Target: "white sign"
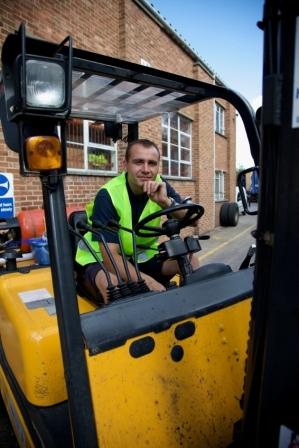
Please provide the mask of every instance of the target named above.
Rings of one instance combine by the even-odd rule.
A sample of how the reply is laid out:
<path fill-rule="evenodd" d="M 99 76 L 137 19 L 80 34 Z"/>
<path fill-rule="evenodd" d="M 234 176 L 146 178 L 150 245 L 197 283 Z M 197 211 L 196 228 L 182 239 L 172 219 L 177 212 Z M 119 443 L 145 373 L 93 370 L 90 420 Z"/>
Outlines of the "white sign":
<path fill-rule="evenodd" d="M 10 218 L 14 216 L 14 198 L 13 179 L 13 175 L 10 173 L 0 173 L 0 218 Z"/>
<path fill-rule="evenodd" d="M 295 44 L 294 67 L 294 73 L 293 94 L 293 103 L 292 124 L 292 128 L 298 128 L 299 126 L 299 17 L 297 17 L 296 20 L 296 31 Z"/>
<path fill-rule="evenodd" d="M 41 288 L 43 289 L 38 289 L 20 292 L 18 294 L 23 302 L 26 303 L 43 300 L 44 299 L 48 299 L 52 297 L 51 293 L 45 288 Z"/>

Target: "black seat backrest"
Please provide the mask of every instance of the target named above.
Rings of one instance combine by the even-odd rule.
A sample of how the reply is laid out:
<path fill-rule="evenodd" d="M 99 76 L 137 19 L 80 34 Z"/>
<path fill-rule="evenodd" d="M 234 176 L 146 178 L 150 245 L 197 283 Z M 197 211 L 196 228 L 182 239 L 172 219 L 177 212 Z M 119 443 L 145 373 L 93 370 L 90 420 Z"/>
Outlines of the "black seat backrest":
<path fill-rule="evenodd" d="M 74 229 L 77 232 L 82 235 L 84 235 L 85 231 L 82 231 L 82 229 L 78 227 L 78 223 L 83 222 L 87 225 L 87 217 L 86 212 L 85 210 L 82 210 L 78 211 L 73 211 L 69 216 L 68 220 L 69 224 L 73 230 Z M 77 245 L 80 239 L 79 237 L 70 232 L 71 243 L 72 247 L 72 251 L 73 259 L 75 259 L 76 252 L 77 248 Z"/>

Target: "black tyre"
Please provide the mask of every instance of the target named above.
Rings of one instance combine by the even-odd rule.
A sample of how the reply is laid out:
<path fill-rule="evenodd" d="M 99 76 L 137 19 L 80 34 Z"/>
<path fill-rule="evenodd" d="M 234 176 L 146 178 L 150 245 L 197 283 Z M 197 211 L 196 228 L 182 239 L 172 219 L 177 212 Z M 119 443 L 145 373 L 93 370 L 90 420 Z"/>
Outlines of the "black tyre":
<path fill-rule="evenodd" d="M 220 213 L 220 222 L 221 226 L 237 226 L 239 219 L 239 211 L 238 204 L 236 203 L 225 203 L 221 206 Z"/>

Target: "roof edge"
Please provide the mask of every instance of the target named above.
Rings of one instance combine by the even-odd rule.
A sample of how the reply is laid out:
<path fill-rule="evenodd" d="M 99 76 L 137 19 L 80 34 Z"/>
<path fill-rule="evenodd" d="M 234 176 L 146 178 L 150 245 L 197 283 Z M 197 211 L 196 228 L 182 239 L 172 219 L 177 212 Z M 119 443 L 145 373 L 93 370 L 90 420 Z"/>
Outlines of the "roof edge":
<path fill-rule="evenodd" d="M 204 70 L 213 78 L 217 75 L 215 73 L 200 57 L 188 44 L 170 25 L 154 8 L 154 7 L 145 0 L 133 0 L 136 4 L 162 28 L 167 34 L 171 36 L 174 41 L 179 44 L 180 47 L 193 59 L 194 63 L 198 64 Z"/>

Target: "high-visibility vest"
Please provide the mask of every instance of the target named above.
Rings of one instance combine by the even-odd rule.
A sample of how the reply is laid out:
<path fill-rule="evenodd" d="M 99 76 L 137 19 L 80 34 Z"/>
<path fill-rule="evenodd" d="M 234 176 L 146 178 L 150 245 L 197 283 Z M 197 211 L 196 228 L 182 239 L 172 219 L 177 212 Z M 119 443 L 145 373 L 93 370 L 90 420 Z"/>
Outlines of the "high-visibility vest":
<path fill-rule="evenodd" d="M 126 185 L 126 180 L 125 171 L 122 174 L 114 178 L 105 184 L 101 189 L 106 189 L 108 193 L 120 219 L 119 224 L 123 227 L 132 229 L 132 214 L 131 205 Z M 149 260 L 157 253 L 158 237 L 142 237 L 136 236 L 136 245 L 148 246 L 153 249 L 137 249 L 137 260 L 139 264 Z M 95 258 L 87 248 L 83 241 L 79 241 L 76 254 L 76 262 L 83 266 L 89 263 L 96 262 Z M 126 257 L 129 258 L 133 256 L 133 245 L 132 234 L 126 231 L 119 229 L 119 236 L 121 239 Z M 146 204 L 139 218 L 140 221 L 151 214 L 162 209 L 157 203 L 149 199 Z M 99 241 L 93 241 L 91 232 L 87 232 L 84 237 L 95 251 L 101 260 L 103 259 L 99 246 Z M 94 205 L 94 200 L 87 204 L 86 209 L 87 217 L 90 224 L 92 223 L 92 217 Z M 160 227 L 160 218 L 156 218 L 147 225 Z M 161 182 L 161 177 L 157 175 L 156 180 Z"/>

